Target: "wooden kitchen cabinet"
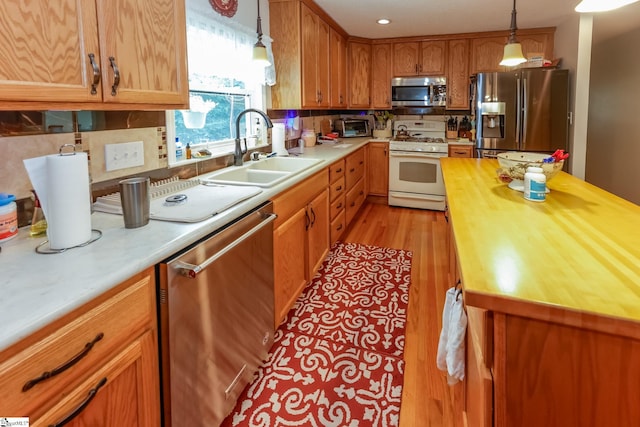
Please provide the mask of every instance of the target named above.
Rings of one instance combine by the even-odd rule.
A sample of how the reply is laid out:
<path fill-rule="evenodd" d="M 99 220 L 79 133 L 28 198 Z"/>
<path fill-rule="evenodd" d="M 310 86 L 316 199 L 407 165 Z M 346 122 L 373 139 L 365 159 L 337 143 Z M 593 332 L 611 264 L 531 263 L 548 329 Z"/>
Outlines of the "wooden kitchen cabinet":
<path fill-rule="evenodd" d="M 370 195 L 388 197 L 389 166 L 389 143 L 372 141 L 373 142 L 369 142 L 367 167 L 368 175 L 368 194 Z"/>
<path fill-rule="evenodd" d="M 378 109 L 391 109 L 391 85 L 392 71 L 391 44 L 386 43 L 372 45 L 372 72 L 371 95 L 371 108 Z"/>
<path fill-rule="evenodd" d="M 346 229 L 346 218 L 345 214 L 346 200 L 345 159 L 340 159 L 329 166 L 329 178 L 330 182 L 329 189 L 329 198 L 330 206 L 329 215 L 331 223 L 330 226 L 330 243 L 331 245 L 338 240 Z"/>
<path fill-rule="evenodd" d="M 329 83 L 330 79 L 329 60 L 330 26 L 305 5 L 301 4 L 302 51 L 302 108 L 327 108 L 330 104 L 330 98 Z"/>
<path fill-rule="evenodd" d="M 188 107 L 188 82 L 186 60 L 186 26 L 184 0 L 171 0 L 160 3 L 150 0 L 119 0 L 114 3 L 103 0 L 60 0 L 53 11 L 49 1 L 36 0 L 29 2 L 22 2 L 19 7 L 9 1 L 0 4 L 0 12 L 6 24 L 0 30 L 0 56 L 11 59 L 4 62 L 0 74 L 0 100 L 4 101 L 0 109 L 54 108 L 101 109 L 150 109 Z M 116 87 L 116 70 L 119 74 L 119 81 Z"/>
<path fill-rule="evenodd" d="M 472 145 L 452 144 L 448 144 L 448 157 L 470 158 L 474 157 L 475 147 Z"/>
<path fill-rule="evenodd" d="M 44 426 L 58 423 L 77 412 L 69 425 L 78 426 L 88 425 L 110 427 L 117 425 L 154 427 L 160 424 L 158 349 L 155 301 L 155 281 L 152 268 L 137 275 L 1 353 L 0 375 L 2 411 L 12 415 L 28 416 L 32 426 Z M 47 378 L 44 373 L 58 370 L 58 373 Z M 83 402 L 87 403 L 81 410 L 75 411 Z"/>
<path fill-rule="evenodd" d="M 508 40 L 508 36 L 504 36 L 475 38 L 471 40 L 471 54 L 470 59 L 471 65 L 470 73 L 473 74 L 485 72 L 494 72 L 505 71 L 508 69 L 499 65 L 503 57 L 504 51 L 504 47 Z"/>
<path fill-rule="evenodd" d="M 435 41 L 409 42 L 398 42 L 393 44 L 393 77 L 412 76 L 445 76 L 446 50 L 446 41 L 442 40 Z"/>
<path fill-rule="evenodd" d="M 348 54 L 349 66 L 348 70 L 349 78 L 349 108 L 369 108 L 371 101 L 371 68 L 372 64 L 371 59 L 371 44 L 367 42 L 353 41 L 348 41 Z"/>
<path fill-rule="evenodd" d="M 446 109 L 470 109 L 470 91 L 469 68 L 469 39 L 448 40 L 447 71 L 447 100 Z"/>
<path fill-rule="evenodd" d="M 278 216 L 274 223 L 274 295 L 275 313 L 274 326 L 278 327 L 304 288 L 321 264 L 329 251 L 329 196 L 328 192 L 329 176 L 328 170 L 324 169 L 301 183 L 278 195 L 272 199 L 274 211 Z"/>
<path fill-rule="evenodd" d="M 364 146 L 362 148 L 347 156 L 345 160 L 345 171 L 346 195 L 345 218 L 347 227 L 355 215 L 366 199 L 365 155 L 366 151 Z"/>
<path fill-rule="evenodd" d="M 330 108 L 346 108 L 347 104 L 347 67 L 346 38 L 334 29 L 330 28 L 330 44 L 329 53 L 331 58 L 330 63 Z"/>

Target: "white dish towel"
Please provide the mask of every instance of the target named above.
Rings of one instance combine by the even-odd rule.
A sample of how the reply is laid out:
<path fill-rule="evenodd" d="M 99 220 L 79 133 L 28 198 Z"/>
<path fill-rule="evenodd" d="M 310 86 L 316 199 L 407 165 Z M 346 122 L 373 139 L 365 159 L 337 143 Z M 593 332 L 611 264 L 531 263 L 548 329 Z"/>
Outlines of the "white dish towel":
<path fill-rule="evenodd" d="M 442 328 L 438 345 L 437 360 L 437 367 L 441 370 L 446 371 L 448 375 L 448 383 L 452 385 L 464 379 L 465 369 L 465 342 L 467 319 L 461 296 L 462 291 L 455 288 L 450 288 L 446 294 L 443 315 Z"/>

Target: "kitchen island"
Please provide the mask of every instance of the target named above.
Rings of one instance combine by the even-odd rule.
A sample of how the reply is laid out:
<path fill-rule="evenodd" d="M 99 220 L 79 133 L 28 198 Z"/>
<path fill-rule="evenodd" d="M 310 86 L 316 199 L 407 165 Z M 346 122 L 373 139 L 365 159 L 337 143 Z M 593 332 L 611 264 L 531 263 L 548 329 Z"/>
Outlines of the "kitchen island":
<path fill-rule="evenodd" d="M 446 159 L 441 160 L 447 194 L 451 236 L 452 282 L 459 276 L 468 317 L 466 396 L 461 406 L 470 425 L 521 426 L 578 426 L 635 425 L 640 417 L 640 410 L 635 402 L 640 390 L 640 207 L 563 172 L 547 183 L 550 191 L 544 203 L 531 202 L 496 178 L 497 161 L 488 159 Z"/>

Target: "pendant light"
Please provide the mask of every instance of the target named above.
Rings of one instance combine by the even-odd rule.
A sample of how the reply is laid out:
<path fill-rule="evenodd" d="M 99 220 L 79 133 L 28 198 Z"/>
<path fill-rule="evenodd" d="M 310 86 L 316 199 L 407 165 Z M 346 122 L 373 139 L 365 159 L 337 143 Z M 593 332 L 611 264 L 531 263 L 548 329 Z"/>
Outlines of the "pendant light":
<path fill-rule="evenodd" d="M 524 57 L 521 44 L 517 41 L 515 36 L 517 28 L 516 21 L 516 0 L 513 0 L 513 8 L 511 18 L 510 35 L 507 43 L 504 48 L 504 53 L 503 58 L 499 65 L 512 67 L 513 66 L 526 62 L 526 58 Z"/>
<path fill-rule="evenodd" d="M 634 3 L 639 0 L 582 0 L 575 8 L 576 12 L 584 13 L 603 12 L 613 10 L 625 6 L 629 4 Z"/>
<path fill-rule="evenodd" d="M 257 13 L 258 11 L 257 20 L 257 29 L 258 39 L 253 48 L 253 60 L 262 66 L 267 66 L 271 65 L 269 60 L 268 60 L 266 47 L 262 42 L 262 37 L 263 35 L 261 26 L 260 7 L 260 0 L 257 0 Z"/>

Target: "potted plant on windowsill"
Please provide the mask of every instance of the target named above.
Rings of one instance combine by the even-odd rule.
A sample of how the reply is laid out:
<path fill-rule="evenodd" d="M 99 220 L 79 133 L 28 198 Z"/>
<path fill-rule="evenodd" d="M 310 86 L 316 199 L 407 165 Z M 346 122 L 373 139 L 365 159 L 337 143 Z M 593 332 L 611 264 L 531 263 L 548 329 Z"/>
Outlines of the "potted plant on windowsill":
<path fill-rule="evenodd" d="M 392 125 L 394 116 L 391 112 L 387 111 L 375 111 L 374 115 L 376 119 L 375 129 L 373 131 L 373 136 L 376 138 L 391 138 L 392 134 Z"/>

